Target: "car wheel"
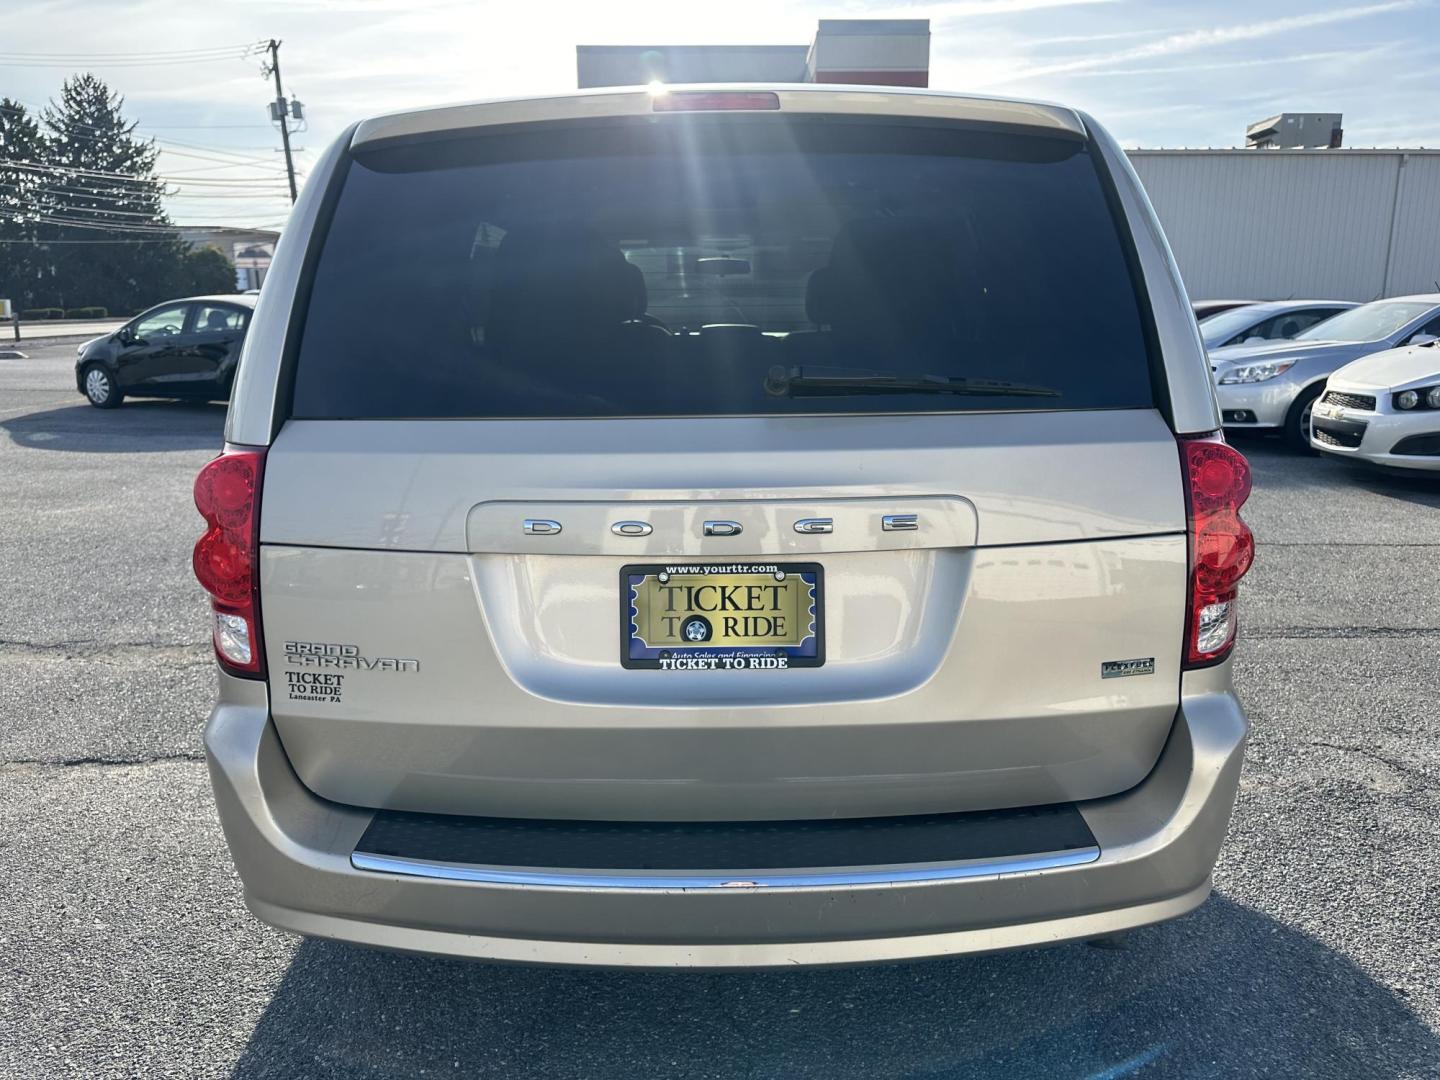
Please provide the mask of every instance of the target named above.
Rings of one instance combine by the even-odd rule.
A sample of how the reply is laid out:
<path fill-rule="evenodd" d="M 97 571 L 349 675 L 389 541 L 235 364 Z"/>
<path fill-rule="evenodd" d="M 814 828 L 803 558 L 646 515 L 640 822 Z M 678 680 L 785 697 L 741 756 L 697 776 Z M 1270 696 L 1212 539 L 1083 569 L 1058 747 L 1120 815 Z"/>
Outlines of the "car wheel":
<path fill-rule="evenodd" d="M 99 408 L 115 408 L 122 402 L 123 396 L 109 371 L 100 364 L 93 364 L 84 369 L 82 377 L 83 392 L 90 403 Z"/>
<path fill-rule="evenodd" d="M 1287 442 L 1292 448 L 1308 452 L 1312 452 L 1309 440 L 1311 412 L 1314 404 L 1324 389 L 1324 383 L 1304 389 L 1292 405 L 1287 415 L 1284 430 L 1284 436 Z"/>

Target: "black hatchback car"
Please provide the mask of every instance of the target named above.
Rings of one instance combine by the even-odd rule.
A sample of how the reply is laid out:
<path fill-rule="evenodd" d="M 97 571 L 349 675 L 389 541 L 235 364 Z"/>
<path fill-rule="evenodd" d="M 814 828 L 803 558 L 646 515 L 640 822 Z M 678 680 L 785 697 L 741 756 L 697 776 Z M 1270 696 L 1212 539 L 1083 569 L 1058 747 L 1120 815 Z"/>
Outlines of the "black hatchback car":
<path fill-rule="evenodd" d="M 88 341 L 79 347 L 76 368 L 77 389 L 95 406 L 106 409 L 118 406 L 126 396 L 227 400 L 256 297 L 251 295 L 215 295 L 168 301 L 142 313 L 110 335 Z"/>

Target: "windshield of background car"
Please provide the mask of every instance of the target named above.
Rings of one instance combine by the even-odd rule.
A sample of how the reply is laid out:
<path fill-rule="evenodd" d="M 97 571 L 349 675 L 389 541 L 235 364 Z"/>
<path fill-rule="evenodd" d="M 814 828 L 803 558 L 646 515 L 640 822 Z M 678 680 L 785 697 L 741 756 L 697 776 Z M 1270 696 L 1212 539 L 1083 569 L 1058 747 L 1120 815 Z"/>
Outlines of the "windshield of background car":
<path fill-rule="evenodd" d="M 1146 336 L 1125 249 L 1094 162 L 1082 140 L 898 122 L 710 116 L 544 127 L 362 152 L 350 165 L 316 266 L 296 367 L 291 415 L 312 418 L 556 417 L 1152 407 Z M 803 396 L 767 377 L 776 369 L 811 376 L 885 374 L 1004 380 L 1054 391 L 1045 396 L 896 393 L 853 388 L 842 395 Z"/>
<path fill-rule="evenodd" d="M 1434 303 L 1386 301 L 1367 304 L 1341 313 L 1297 335 L 1296 341 L 1330 341 L 1363 342 L 1375 341 L 1388 337 L 1416 318 L 1435 308 Z"/>
<path fill-rule="evenodd" d="M 181 333 L 185 325 L 187 313 L 187 305 L 182 304 L 153 310 L 139 318 L 133 325 L 133 332 L 137 338 L 171 335 Z"/>
<path fill-rule="evenodd" d="M 1252 306 L 1227 310 L 1201 319 L 1199 323 L 1203 339 L 1207 347 L 1214 347 L 1247 329 L 1263 321 L 1269 316 L 1268 308 L 1257 310 Z"/>

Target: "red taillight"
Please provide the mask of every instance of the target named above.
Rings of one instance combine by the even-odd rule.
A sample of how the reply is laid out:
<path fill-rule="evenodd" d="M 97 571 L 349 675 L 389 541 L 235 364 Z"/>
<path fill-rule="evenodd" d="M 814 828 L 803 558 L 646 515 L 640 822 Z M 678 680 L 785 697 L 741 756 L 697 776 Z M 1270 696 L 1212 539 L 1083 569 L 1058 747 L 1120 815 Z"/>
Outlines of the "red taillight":
<path fill-rule="evenodd" d="M 780 110 L 780 102 L 777 93 L 760 91 L 750 92 L 662 91 L 655 93 L 652 104 L 653 111 L 695 111 Z"/>
<path fill-rule="evenodd" d="M 258 570 L 259 504 L 265 450 L 252 448 L 229 448 L 202 468 L 194 484 L 195 505 L 209 526 L 194 547 L 192 562 L 196 577 L 212 598 L 212 638 L 219 663 L 228 673 L 246 677 L 264 677 L 264 666 L 258 620 Z"/>
<path fill-rule="evenodd" d="M 1223 660 L 1233 648 L 1236 635 L 1236 608 L 1239 582 L 1254 561 L 1254 535 L 1238 513 L 1251 492 L 1251 474 L 1247 460 L 1215 434 L 1181 439 L 1182 466 L 1185 470 L 1190 569 L 1186 640 L 1186 667 L 1201 667 Z"/>

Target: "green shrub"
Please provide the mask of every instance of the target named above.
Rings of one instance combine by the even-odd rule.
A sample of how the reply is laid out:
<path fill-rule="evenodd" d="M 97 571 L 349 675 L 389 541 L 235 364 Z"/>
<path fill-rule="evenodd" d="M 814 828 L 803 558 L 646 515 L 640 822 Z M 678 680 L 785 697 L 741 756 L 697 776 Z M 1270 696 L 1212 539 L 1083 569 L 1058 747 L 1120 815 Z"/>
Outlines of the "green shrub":
<path fill-rule="evenodd" d="M 20 311 L 20 321 L 37 321 L 63 318 L 65 312 L 59 308 L 34 308 Z"/>
<path fill-rule="evenodd" d="M 64 310 L 64 317 L 68 319 L 103 319 L 108 317 L 108 312 L 106 308 L 97 306 L 91 306 Z"/>

